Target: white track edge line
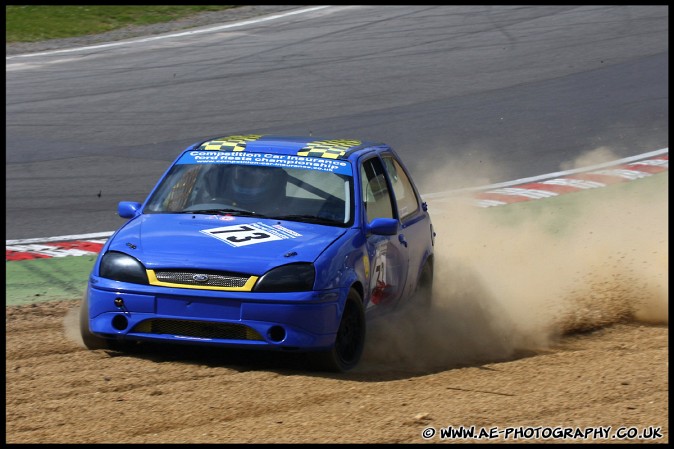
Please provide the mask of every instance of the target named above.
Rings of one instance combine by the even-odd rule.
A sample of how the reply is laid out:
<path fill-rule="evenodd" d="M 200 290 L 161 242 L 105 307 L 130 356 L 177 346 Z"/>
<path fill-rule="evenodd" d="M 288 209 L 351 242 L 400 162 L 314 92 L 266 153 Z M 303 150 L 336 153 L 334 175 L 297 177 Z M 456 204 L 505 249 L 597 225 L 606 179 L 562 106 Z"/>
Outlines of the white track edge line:
<path fill-rule="evenodd" d="M 113 42 L 103 44 L 81 47 L 35 53 L 7 56 L 6 60 L 39 56 L 44 56 L 105 48 L 128 45 L 169 38 L 179 37 L 216 31 L 264 22 L 293 15 L 311 12 L 329 7 L 331 5 L 322 5 L 298 10 L 294 10 L 286 13 L 277 14 L 254 19 L 237 22 L 230 24 L 213 27 L 181 32 L 138 39 Z"/>
<path fill-rule="evenodd" d="M 522 184 L 552 178 L 590 171 L 602 168 L 625 164 L 626 163 L 657 156 L 669 152 L 667 147 L 662 149 L 653 151 L 639 155 L 629 157 L 618 160 L 581 168 L 558 172 L 510 181 L 477 187 L 465 188 L 454 190 L 445 191 L 426 194 L 422 194 L 422 198 L 429 199 L 447 196 L 464 192 L 479 191 Z"/>

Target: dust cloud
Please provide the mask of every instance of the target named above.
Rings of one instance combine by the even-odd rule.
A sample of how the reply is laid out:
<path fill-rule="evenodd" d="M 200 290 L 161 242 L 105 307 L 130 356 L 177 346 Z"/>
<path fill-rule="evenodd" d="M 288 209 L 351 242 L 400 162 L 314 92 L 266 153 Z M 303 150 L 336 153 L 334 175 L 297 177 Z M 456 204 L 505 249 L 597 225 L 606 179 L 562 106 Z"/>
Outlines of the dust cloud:
<path fill-rule="evenodd" d="M 566 170 L 579 169 L 613 161 L 619 159 L 609 147 L 602 146 L 581 155 L 577 158 L 573 160 L 563 162 L 560 166 L 561 170 Z"/>
<path fill-rule="evenodd" d="M 428 200 L 429 208 L 437 234 L 435 249 L 435 272 L 431 312 L 402 311 L 370 325 L 361 369 L 433 370 L 512 359 L 549 349 L 562 336 L 569 333 L 594 330 L 621 322 L 668 323 L 668 197 L 666 181 L 663 190 L 621 189 L 619 195 L 579 194 L 572 207 L 557 207 L 559 199 L 538 200 L 535 208 L 518 205 L 477 208 L 467 196 Z M 565 165 L 565 169 L 605 162 L 611 157 L 610 149 L 601 148 Z M 453 171 L 445 169 L 436 178 L 442 181 L 434 191 L 442 191 Z M 459 167 L 460 177 L 471 171 L 464 162 L 449 167 Z M 482 174 L 495 173 L 494 168 L 481 165 L 477 168 Z"/>
<path fill-rule="evenodd" d="M 538 200 L 536 209 L 520 205 L 502 206 L 483 209 L 475 206 L 468 196 L 455 196 L 427 201 L 436 232 L 434 287 L 431 312 L 406 309 L 370 323 L 363 361 L 355 370 L 390 369 L 425 371 L 507 360 L 547 350 L 564 334 L 598 329 L 618 322 L 637 322 L 668 325 L 668 195 L 666 181 L 662 191 L 622 190 L 620 195 L 606 196 L 599 190 L 591 194 L 580 194 L 572 208 L 557 208 L 557 199 Z M 476 167 L 471 167 L 468 159 L 451 162 L 424 179 L 423 192 L 440 192 L 467 186 L 488 185 L 499 171 L 485 162 L 489 159 L 472 152 Z M 600 148 L 563 165 L 564 170 L 615 160 L 609 148 Z M 64 319 L 67 337 L 82 346 L 76 307 Z M 511 210 L 517 210 L 516 220 L 508 217 Z"/>
<path fill-rule="evenodd" d="M 64 332 L 67 339 L 75 343 L 82 348 L 86 348 L 82 339 L 81 332 L 80 334 L 79 319 L 80 307 L 78 306 L 68 310 L 63 319 Z"/>

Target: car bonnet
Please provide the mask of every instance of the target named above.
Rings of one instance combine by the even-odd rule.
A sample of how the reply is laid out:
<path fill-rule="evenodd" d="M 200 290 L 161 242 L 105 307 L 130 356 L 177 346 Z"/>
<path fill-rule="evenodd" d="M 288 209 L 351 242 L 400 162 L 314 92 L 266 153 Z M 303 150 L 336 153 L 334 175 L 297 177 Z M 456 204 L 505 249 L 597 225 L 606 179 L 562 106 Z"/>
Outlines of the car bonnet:
<path fill-rule="evenodd" d="M 128 223 L 112 237 L 108 250 L 120 251 L 135 257 L 149 269 L 173 268 L 218 270 L 260 275 L 276 266 L 297 262 L 313 262 L 329 245 L 346 232 L 345 228 L 290 221 L 231 216 L 180 214 L 149 214 L 140 216 Z"/>

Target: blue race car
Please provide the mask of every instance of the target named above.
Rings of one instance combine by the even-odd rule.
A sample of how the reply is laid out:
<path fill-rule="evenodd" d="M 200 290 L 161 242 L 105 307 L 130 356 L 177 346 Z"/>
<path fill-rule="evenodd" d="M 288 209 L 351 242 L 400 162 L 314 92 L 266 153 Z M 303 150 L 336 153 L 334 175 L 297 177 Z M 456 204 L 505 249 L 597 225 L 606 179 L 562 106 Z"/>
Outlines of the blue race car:
<path fill-rule="evenodd" d="M 427 207 L 395 150 L 384 144 L 358 141 L 259 135 L 235 135 L 199 141 L 182 152 L 158 182 L 144 203 L 120 201 L 117 213 L 128 221 L 108 239 L 94 264 L 80 311 L 80 331 L 88 349 L 123 349 L 142 341 L 168 342 L 243 348 L 307 352 L 319 369 L 342 372 L 355 367 L 362 356 L 368 320 L 403 306 L 428 307 L 433 278 L 434 232 Z"/>

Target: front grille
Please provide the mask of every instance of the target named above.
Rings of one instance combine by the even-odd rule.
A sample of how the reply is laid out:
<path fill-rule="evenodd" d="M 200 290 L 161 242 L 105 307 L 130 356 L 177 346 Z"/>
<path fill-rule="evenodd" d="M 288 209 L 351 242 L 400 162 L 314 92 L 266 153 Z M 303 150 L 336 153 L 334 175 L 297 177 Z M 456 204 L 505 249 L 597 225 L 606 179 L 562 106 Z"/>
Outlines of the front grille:
<path fill-rule="evenodd" d="M 239 288 L 243 287 L 251 277 L 234 274 L 214 273 L 210 272 L 182 271 L 156 270 L 155 275 L 158 281 L 162 282 L 187 285 Z M 208 277 L 207 280 L 197 280 L 199 275 L 204 275 Z"/>
<path fill-rule="evenodd" d="M 144 321 L 134 326 L 131 332 L 147 333 L 152 334 L 165 334 L 190 337 L 214 339 L 247 340 L 263 340 L 262 336 L 255 330 L 247 326 L 239 324 L 219 323 L 185 320 L 158 319 Z"/>

